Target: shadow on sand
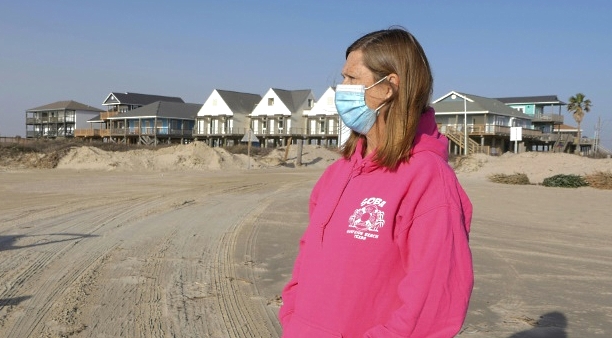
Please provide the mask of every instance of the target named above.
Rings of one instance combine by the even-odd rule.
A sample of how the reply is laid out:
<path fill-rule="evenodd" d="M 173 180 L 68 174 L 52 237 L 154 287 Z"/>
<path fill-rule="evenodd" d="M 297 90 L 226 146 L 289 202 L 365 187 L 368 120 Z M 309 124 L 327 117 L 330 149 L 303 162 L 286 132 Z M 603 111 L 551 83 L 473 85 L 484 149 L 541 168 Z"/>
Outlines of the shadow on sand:
<path fill-rule="evenodd" d="M 84 238 L 93 237 L 98 237 L 98 235 L 84 234 L 62 233 L 57 234 L 31 235 L 21 235 L 9 236 L 11 235 L 0 236 L 0 251 L 13 250 L 26 248 L 63 242 L 72 241 Z M 59 236 L 64 237 L 68 236 L 70 238 L 65 238 L 52 240 L 48 240 L 26 245 L 20 246 L 13 245 L 18 239 L 26 237 L 37 237 L 44 237 L 48 239 L 50 237 L 57 237 Z"/>
<path fill-rule="evenodd" d="M 22 302 L 32 297 L 33 296 L 19 296 L 21 297 L 8 298 L 4 299 L 0 299 L 0 308 L 2 308 L 6 306 L 13 306 L 17 305 Z"/>
<path fill-rule="evenodd" d="M 567 320 L 564 314 L 560 312 L 555 311 L 541 315 L 534 328 L 516 333 L 507 338 L 568 338 L 567 333 L 564 331 L 567 326 Z"/>
<path fill-rule="evenodd" d="M 302 166 L 308 167 L 306 166 L 314 165 L 324 159 L 320 157 L 318 157 L 308 162 L 304 162 L 303 161 Z M 297 164 L 293 163 L 287 163 L 287 162 L 283 164 L 282 165 L 289 168 L 295 168 Z"/>

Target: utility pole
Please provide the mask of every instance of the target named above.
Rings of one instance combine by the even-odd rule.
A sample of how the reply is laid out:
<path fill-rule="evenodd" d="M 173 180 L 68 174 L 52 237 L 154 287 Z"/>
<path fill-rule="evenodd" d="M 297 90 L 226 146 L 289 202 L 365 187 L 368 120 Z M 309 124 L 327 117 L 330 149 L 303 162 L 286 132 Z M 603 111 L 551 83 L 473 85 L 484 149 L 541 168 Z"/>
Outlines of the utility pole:
<path fill-rule="evenodd" d="M 594 148 L 594 153 L 597 153 L 600 141 L 600 137 L 601 121 L 601 117 L 598 117 L 598 121 L 595 127 Z"/>
<path fill-rule="evenodd" d="M 464 155 L 467 156 L 468 156 L 468 139 L 467 120 L 467 100 L 465 94 L 463 94 L 464 104 Z"/>

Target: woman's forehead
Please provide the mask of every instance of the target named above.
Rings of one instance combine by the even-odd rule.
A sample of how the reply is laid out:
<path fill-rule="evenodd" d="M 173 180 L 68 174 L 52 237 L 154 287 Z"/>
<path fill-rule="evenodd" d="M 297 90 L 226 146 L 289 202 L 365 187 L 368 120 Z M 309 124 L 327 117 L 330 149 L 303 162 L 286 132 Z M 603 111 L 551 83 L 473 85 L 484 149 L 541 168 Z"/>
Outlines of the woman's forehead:
<path fill-rule="evenodd" d="M 346 62 L 343 68 L 343 73 L 354 75 L 365 75 L 371 73 L 368 69 L 363 62 L 363 54 L 359 49 L 350 53 L 347 58 Z"/>

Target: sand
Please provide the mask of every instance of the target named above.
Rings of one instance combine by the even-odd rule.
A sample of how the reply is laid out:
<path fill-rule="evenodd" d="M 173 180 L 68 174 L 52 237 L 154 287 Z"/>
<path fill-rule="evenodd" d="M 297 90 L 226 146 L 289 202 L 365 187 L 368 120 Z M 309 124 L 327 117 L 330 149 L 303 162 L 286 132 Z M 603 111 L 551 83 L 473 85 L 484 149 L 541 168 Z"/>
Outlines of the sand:
<path fill-rule="evenodd" d="M 0 167 L 0 337 L 280 337 L 281 330 L 276 318 L 282 285 L 289 279 L 298 239 L 307 224 L 307 201 L 310 190 L 326 166 L 338 157 L 337 153 L 321 147 L 304 146 L 303 166 L 296 166 L 296 147 L 276 150 L 264 158 L 249 158 L 197 143 L 165 148 L 159 151 L 137 150 L 123 153 L 105 152 L 89 147 L 74 148 L 61 160 L 57 169 L 37 170 L 11 166 Z M 595 160 L 567 154 L 523 153 L 497 157 L 471 156 L 455 168 L 475 207 L 470 243 L 473 251 L 476 281 L 469 313 L 459 337 L 609 337 L 612 333 L 612 267 L 611 190 L 550 188 L 539 185 L 518 186 L 490 183 L 488 174 L 524 172 L 533 184 L 555 174 L 584 174 L 612 170 L 611 159 Z"/>
<path fill-rule="evenodd" d="M 265 156 L 257 157 L 240 154 L 232 154 L 222 148 L 208 146 L 202 142 L 194 142 L 186 145 L 177 145 L 156 150 L 132 150 L 124 152 L 107 152 L 94 147 L 76 147 L 61 159 L 57 167 L 59 169 L 122 171 L 170 171 L 201 170 L 213 171 L 222 170 L 258 169 L 280 167 L 294 167 L 298 161 L 297 157 L 298 145 L 291 145 L 288 150 L 284 147 L 275 149 Z M 304 167 L 325 168 L 339 156 L 336 152 L 320 146 L 305 145 L 302 149 L 301 163 Z"/>

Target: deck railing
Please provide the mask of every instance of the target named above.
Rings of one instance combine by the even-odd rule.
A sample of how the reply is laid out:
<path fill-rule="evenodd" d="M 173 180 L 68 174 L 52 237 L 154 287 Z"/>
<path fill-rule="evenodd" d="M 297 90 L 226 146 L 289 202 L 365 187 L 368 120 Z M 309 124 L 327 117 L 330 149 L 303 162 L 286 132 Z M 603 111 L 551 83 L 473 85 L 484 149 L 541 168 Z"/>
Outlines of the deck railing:
<path fill-rule="evenodd" d="M 0 143 L 11 143 L 24 144 L 31 143 L 36 141 L 35 139 L 19 137 L 20 136 L 15 136 L 17 137 L 0 137 Z"/>
<path fill-rule="evenodd" d="M 492 125 L 468 125 L 467 127 L 468 135 L 476 136 L 485 135 L 492 135 L 509 136 L 511 131 L 511 127 L 506 126 Z M 457 125 L 454 124 L 450 125 L 439 125 L 438 128 L 442 133 L 458 133 L 463 134 L 464 125 Z M 522 136 L 525 138 L 537 138 L 543 135 L 541 131 L 537 129 L 522 128 Z"/>
<path fill-rule="evenodd" d="M 247 134 L 249 128 L 226 128 L 224 129 L 220 128 L 216 130 L 209 130 L 209 128 L 203 128 L 206 130 L 199 130 L 195 127 L 193 130 L 193 136 L 215 136 L 219 137 L 228 136 L 238 136 Z"/>
<path fill-rule="evenodd" d="M 109 118 L 109 117 L 113 117 L 119 114 L 118 113 L 117 111 L 106 111 L 108 112 L 103 112 L 100 114 L 100 118 L 103 120 L 105 120 Z"/>
<path fill-rule="evenodd" d="M 255 136 L 287 136 L 300 135 L 305 137 L 312 136 L 338 136 L 338 130 L 326 130 L 322 131 L 318 130 L 313 131 L 309 128 L 277 128 L 273 129 L 267 128 L 260 128 L 252 130 Z M 226 130 L 215 130 L 211 131 L 207 130 L 200 130 L 194 129 L 193 136 L 221 136 L 244 135 L 248 133 L 248 128 L 229 128 Z"/>
<path fill-rule="evenodd" d="M 77 137 L 101 137 L 101 130 L 99 129 L 75 129 L 74 132 L 74 136 Z"/>
<path fill-rule="evenodd" d="M 555 124 L 561 124 L 565 121 L 563 115 L 557 114 L 542 114 L 540 115 L 535 115 L 532 121 L 535 122 L 551 122 Z"/>
<path fill-rule="evenodd" d="M 109 131 L 102 136 L 134 136 L 136 135 L 143 136 L 192 136 L 193 132 L 191 129 L 177 129 L 165 127 L 129 127 L 127 128 L 116 128 L 106 129 Z"/>

